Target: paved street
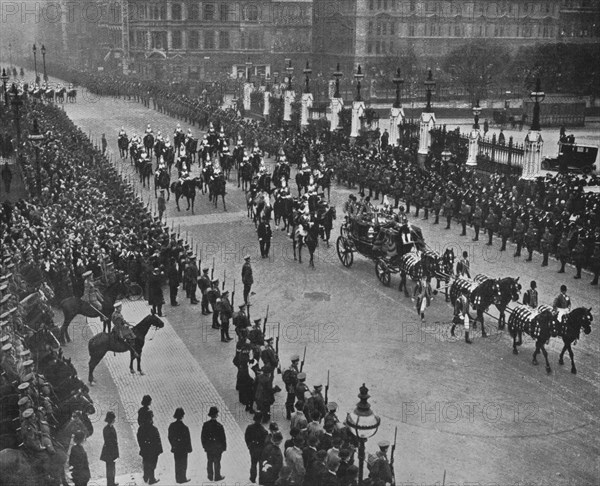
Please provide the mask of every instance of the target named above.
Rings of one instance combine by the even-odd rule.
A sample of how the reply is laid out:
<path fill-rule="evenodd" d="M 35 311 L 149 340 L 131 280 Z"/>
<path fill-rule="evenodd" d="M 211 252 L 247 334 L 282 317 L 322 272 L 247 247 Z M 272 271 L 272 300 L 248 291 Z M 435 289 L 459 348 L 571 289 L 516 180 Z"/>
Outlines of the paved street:
<path fill-rule="evenodd" d="M 476 330 L 474 344 L 466 345 L 460 333 L 456 339 L 448 336 L 452 312 L 441 294 L 435 298 L 422 326 L 412 303 L 397 291 L 397 276 L 389 289 L 378 283 L 373 262 L 357 254 L 350 269 L 341 266 L 334 248 L 342 217 L 341 207 L 349 192 L 344 188 L 334 188 L 331 197 L 339 213 L 329 249 L 321 242 L 315 257 L 315 269 L 308 268 L 308 252 L 301 265 L 293 259 L 291 242 L 283 231 L 274 231 L 271 259 L 260 259 L 254 225 L 246 218 L 243 192 L 232 183 L 228 185 L 227 212 L 208 203 L 208 196 L 197 195 L 194 215 L 184 209 L 178 213 L 173 200 L 168 202 L 167 221 L 188 238 L 207 268 L 215 261 L 215 276 L 225 281 L 230 293 L 236 279 L 236 303 L 242 301 L 241 269 L 244 253 L 252 253 L 255 279 L 251 317 L 264 317 L 269 304 L 269 330 L 272 334 L 278 322 L 281 330 L 280 355 L 285 366 L 292 354 L 306 352 L 307 383 L 312 386 L 331 377 L 329 399 L 340 404 L 340 419 L 356 405 L 359 386 L 364 382 L 369 389 L 371 405 L 382 421 L 378 434 L 367 443 L 367 450 L 374 453 L 378 439 L 393 439 L 394 427 L 399 426 L 396 459 L 397 483 L 440 484 L 446 471 L 446 483 L 549 484 L 596 484 L 600 476 L 598 423 L 600 408 L 598 399 L 600 335 L 595 319 L 592 334 L 582 337 L 574 348 L 579 374 L 571 375 L 568 358 L 564 367 L 557 365 L 561 344 L 555 339 L 548 347 L 553 372 L 547 376 L 543 365 L 532 367 L 533 342 L 528 337 L 515 357 L 507 331 L 498 332 L 488 317 L 487 324 L 492 336 L 484 340 Z M 103 477 L 103 463 L 98 463 L 105 407 L 120 409 L 117 425 L 123 453 L 116 472 L 140 480 L 141 462 L 136 449 L 134 415 L 143 394 L 150 393 L 165 452 L 159 461 L 160 484 L 172 484 L 173 468 L 165 431 L 176 405 L 186 408 L 186 422 L 192 429 L 191 485 L 206 481 L 198 432 L 209 405 L 220 406 L 230 445 L 223 461 L 227 485 L 246 481 L 248 456 L 241 439 L 250 418 L 239 406 L 235 389 L 234 342 L 222 343 L 208 318 L 180 295 L 181 307 L 166 306 L 165 326 L 145 346 L 142 365 L 147 375 L 129 375 L 127 357 L 107 355 L 95 373 L 99 384 L 91 390 L 102 412 L 88 446 L 94 479 Z M 551 303 L 561 284 L 567 283 L 574 306 L 592 307 L 598 315 L 598 288 L 589 286 L 590 274 L 573 281 L 574 268 L 559 276 L 556 262 L 542 269 L 540 254 L 530 264 L 512 256 L 514 249 L 500 253 L 497 240 L 491 248 L 471 241 L 473 234 L 461 238 L 458 225 L 447 231 L 429 221 L 416 221 L 430 246 L 439 251 L 452 246 L 456 255 L 468 250 L 473 271 L 495 277 L 514 276 L 527 288 L 531 279 L 537 280 L 541 302 Z M 131 166 L 118 158 L 116 138 L 121 125 L 129 134 L 142 133 L 147 123 L 171 137 L 177 121 L 133 102 L 81 95 L 77 104 L 64 105 L 69 116 L 96 141 L 106 132 L 112 161 L 131 177 Z M 73 355 L 82 376 L 86 376 L 88 330 L 80 323 L 82 331 L 64 353 Z M 144 303 L 126 304 L 125 317 L 137 323 L 148 311 Z M 287 435 L 289 427 L 284 415 L 283 396 L 278 397 L 273 418 Z M 155 206 L 154 194 L 137 187 L 143 201 Z"/>

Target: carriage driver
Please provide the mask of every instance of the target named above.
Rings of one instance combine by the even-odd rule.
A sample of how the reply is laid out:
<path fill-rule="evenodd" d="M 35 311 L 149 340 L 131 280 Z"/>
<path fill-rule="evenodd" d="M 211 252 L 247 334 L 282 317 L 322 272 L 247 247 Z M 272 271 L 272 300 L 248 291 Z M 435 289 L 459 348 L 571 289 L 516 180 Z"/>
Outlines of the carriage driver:
<path fill-rule="evenodd" d="M 82 300 L 86 302 L 96 311 L 101 314 L 103 299 L 101 292 L 97 289 L 92 278 L 92 272 L 93 271 L 89 270 L 83 273 L 84 283 L 84 292 L 82 298 Z"/>
<path fill-rule="evenodd" d="M 114 331 L 116 336 L 120 339 L 130 344 L 135 340 L 135 334 L 127 322 L 122 315 L 121 311 L 122 307 L 122 303 L 117 301 L 114 305 L 114 311 L 112 315 L 112 322 L 114 326 Z"/>

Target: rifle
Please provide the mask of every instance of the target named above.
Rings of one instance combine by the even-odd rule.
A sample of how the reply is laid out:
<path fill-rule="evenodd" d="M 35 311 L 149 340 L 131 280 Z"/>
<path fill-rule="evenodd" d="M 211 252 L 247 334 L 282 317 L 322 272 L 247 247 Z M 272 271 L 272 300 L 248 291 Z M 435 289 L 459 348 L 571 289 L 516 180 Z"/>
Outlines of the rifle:
<path fill-rule="evenodd" d="M 263 324 L 263 336 L 267 335 L 266 334 L 266 326 L 268 318 L 269 308 L 269 304 L 267 307 L 266 315 Z"/>
<path fill-rule="evenodd" d="M 300 367 L 300 372 L 304 371 L 303 370 L 303 367 L 305 362 L 306 352 L 306 346 L 305 344 L 304 351 L 304 352 Z"/>
<path fill-rule="evenodd" d="M 222 285 L 222 291 L 223 291 L 225 287 L 226 277 L 226 271 L 224 268 L 224 275 Z"/>
<path fill-rule="evenodd" d="M 214 273 L 215 261 L 215 257 L 213 257 L 213 262 L 211 272 L 211 282 L 214 278 Z"/>
<path fill-rule="evenodd" d="M 278 334 L 276 338 L 276 353 L 278 365 L 277 366 L 277 373 L 280 374 L 282 373 L 281 368 L 281 366 L 279 358 L 279 351 L 280 331 L 280 323 L 278 323 Z"/>
<path fill-rule="evenodd" d="M 180 224 L 178 224 L 177 238 L 178 237 L 179 239 L 180 233 Z"/>
<path fill-rule="evenodd" d="M 392 472 L 393 484 L 396 485 L 395 481 L 394 460 L 394 456 L 396 447 L 397 437 L 397 425 L 395 428 L 394 440 L 393 444 L 391 448 L 390 460 L 389 464 Z"/>
<path fill-rule="evenodd" d="M 328 402 L 328 394 L 330 378 L 330 372 L 328 369 L 327 378 L 327 382 L 325 388 L 325 404 L 329 403 Z"/>
<path fill-rule="evenodd" d="M 234 307 L 235 290 L 235 278 L 234 280 L 233 287 L 231 303 L 233 309 Z"/>

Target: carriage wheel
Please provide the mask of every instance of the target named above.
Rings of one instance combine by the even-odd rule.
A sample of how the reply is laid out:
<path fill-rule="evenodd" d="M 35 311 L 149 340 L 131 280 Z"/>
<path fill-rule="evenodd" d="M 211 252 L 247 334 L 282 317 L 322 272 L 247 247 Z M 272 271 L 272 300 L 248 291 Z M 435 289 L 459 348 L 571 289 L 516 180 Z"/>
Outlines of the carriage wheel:
<path fill-rule="evenodd" d="M 378 258 L 375 265 L 375 270 L 377 277 L 382 284 L 386 286 L 390 286 L 391 280 L 391 274 L 384 262 Z"/>
<path fill-rule="evenodd" d="M 336 247 L 338 256 L 341 262 L 344 266 L 348 268 L 352 265 L 353 261 L 353 251 L 349 244 L 347 239 L 343 236 L 339 236 L 336 243 Z"/>
<path fill-rule="evenodd" d="M 136 301 L 141 299 L 143 295 L 143 291 L 140 285 L 136 284 L 137 283 L 133 283 L 129 286 L 127 299 L 131 301 Z"/>

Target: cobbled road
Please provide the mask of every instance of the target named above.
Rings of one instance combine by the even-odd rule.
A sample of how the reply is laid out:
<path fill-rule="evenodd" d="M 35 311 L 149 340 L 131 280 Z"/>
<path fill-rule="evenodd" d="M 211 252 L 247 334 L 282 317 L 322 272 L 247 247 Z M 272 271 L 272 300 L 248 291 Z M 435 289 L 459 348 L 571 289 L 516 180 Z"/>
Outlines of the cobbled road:
<path fill-rule="evenodd" d="M 460 331 L 454 339 L 448 334 L 453 311 L 440 293 L 435 297 L 422 325 L 412 302 L 397 291 L 398 277 L 393 275 L 391 288 L 381 285 L 375 275 L 373 262 L 357 253 L 351 268 L 344 268 L 336 256 L 335 243 L 343 217 L 341 208 L 350 191 L 334 186 L 330 199 L 339 212 L 329 248 L 321 241 L 315 255 L 315 269 L 309 268 L 306 253 L 302 265 L 294 260 L 290 239 L 275 227 L 270 259 L 261 259 L 254 225 L 246 216 L 245 200 L 232 175 L 227 194 L 227 212 L 208 203 L 208 196 L 197 195 L 194 215 L 184 207 L 178 212 L 172 199 L 167 204 L 167 223 L 188 240 L 207 268 L 215 264 L 215 278 L 226 279 L 226 288 L 232 292 L 235 278 L 236 304 L 242 300 L 241 267 L 245 253 L 251 253 L 254 276 L 251 317 L 264 317 L 269 305 L 268 335 L 280 332 L 280 357 L 286 367 L 292 354 L 306 352 L 307 384 L 324 383 L 330 371 L 329 399 L 338 403 L 340 419 L 355 407 L 360 384 L 368 385 L 373 410 L 382 418 L 378 434 L 366 444 L 368 452 L 375 452 L 378 439 L 392 440 L 397 425 L 396 472 L 398 484 L 441 484 L 445 473 L 446 484 L 554 485 L 597 484 L 599 479 L 599 331 L 594 320 L 592 334 L 582 337 L 574 349 L 579 374 L 572 376 L 568 358 L 564 367 L 557 364 L 562 343 L 555 339 L 547 346 L 553 373 L 530 363 L 535 343 L 526 336 L 518 357 L 512 354 L 512 342 L 506 331 L 497 331 L 494 320 L 487 316 L 488 339 L 475 330 L 472 345 L 466 344 Z M 251 418 L 238 403 L 235 387 L 234 342 L 221 343 L 219 333 L 211 328 L 210 317 L 201 316 L 199 306 L 193 306 L 180 294 L 180 307 L 166 306 L 165 329 L 156 332 L 143 351 L 144 376 L 129 374 L 128 357 L 107 355 L 95 373 L 99 383 L 91 392 L 98 405 L 96 434 L 87 442 L 95 484 L 102 484 L 103 463 L 99 463 L 102 421 L 107 406 L 120 410 L 117 426 L 124 452 L 117 468 L 124 484 L 140 484 L 141 459 L 137 455 L 135 412 L 143 394 L 150 393 L 165 452 L 158 461 L 161 484 L 173 484 L 174 474 L 165 431 L 176 406 L 184 406 L 195 449 L 190 458 L 192 484 L 206 483 L 205 460 L 198 434 L 209 405 L 220 406 L 230 445 L 224 456 L 225 484 L 248 483 L 248 455 L 243 442 L 243 431 Z M 439 251 L 452 246 L 456 255 L 468 250 L 473 272 L 495 277 L 518 276 L 525 289 L 536 279 L 541 302 L 551 303 L 561 284 L 567 283 L 574 307 L 585 305 L 599 311 L 598 287 L 589 286 L 590 276 L 573 281 L 574 268 L 559 276 L 556 262 L 542 269 L 540 254 L 530 264 L 512 256 L 514 247 L 500 253 L 497 240 L 492 247 L 472 242 L 473 232 L 462 238 L 457 224 L 450 229 L 411 217 L 411 222 L 421 227 L 429 245 Z M 125 176 L 134 177 L 128 160 L 119 160 L 116 139 L 122 125 L 129 135 L 143 132 L 147 123 L 171 137 L 178 121 L 134 102 L 88 95 L 84 90 L 77 103 L 64 105 L 68 115 L 99 144 L 103 132 L 109 141 L 108 155 Z M 87 373 L 87 342 L 96 323 L 79 321 L 75 340 L 64 352 L 73 356 L 83 377 Z M 125 305 L 126 318 L 138 322 L 150 309 L 142 301 Z M 280 392 L 272 417 L 287 435 L 289 429 Z M 154 193 L 135 184 L 139 195 L 153 210 L 155 203 Z M 201 136 L 197 128 L 191 128 L 195 136 Z"/>

